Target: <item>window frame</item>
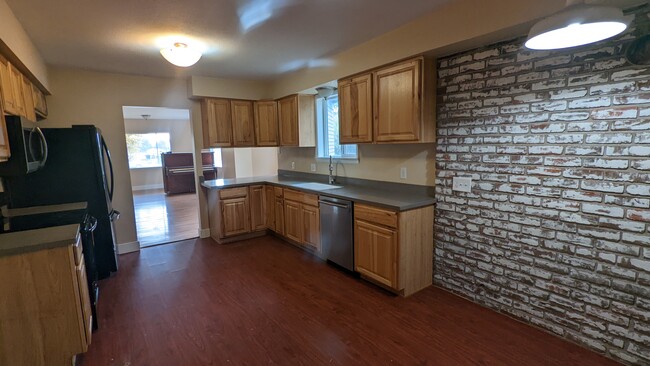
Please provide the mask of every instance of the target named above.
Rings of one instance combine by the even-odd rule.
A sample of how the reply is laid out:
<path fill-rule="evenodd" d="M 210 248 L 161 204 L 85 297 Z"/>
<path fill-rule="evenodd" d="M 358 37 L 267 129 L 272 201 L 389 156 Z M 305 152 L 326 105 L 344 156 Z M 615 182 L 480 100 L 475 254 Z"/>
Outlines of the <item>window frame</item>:
<path fill-rule="evenodd" d="M 317 161 L 329 161 L 329 156 L 322 156 L 320 152 L 329 147 L 328 138 L 328 131 L 326 128 L 325 118 L 327 114 L 327 100 L 336 99 L 338 104 L 338 94 L 334 94 L 326 99 L 322 97 L 315 97 L 316 123 L 316 142 L 315 157 Z M 339 144 L 345 152 L 346 147 L 351 146 L 355 146 L 356 150 L 356 154 L 344 154 L 341 156 L 332 156 L 332 159 L 336 159 L 338 162 L 355 164 L 359 162 L 359 148 L 358 144 Z"/>
<path fill-rule="evenodd" d="M 162 167 L 162 159 L 160 154 L 167 151 L 163 151 L 156 146 L 156 148 L 159 152 L 157 155 L 157 159 L 158 165 L 151 166 L 133 167 L 131 165 L 131 161 L 129 157 L 128 140 L 128 135 L 155 135 L 164 134 L 168 135 L 169 139 L 169 152 L 173 151 L 172 146 L 172 142 L 171 133 L 167 131 L 163 131 L 159 132 L 146 132 L 138 133 L 140 132 L 132 133 L 125 133 L 125 139 L 127 139 L 127 163 L 129 167 L 129 170 L 148 169 L 157 169 Z"/>

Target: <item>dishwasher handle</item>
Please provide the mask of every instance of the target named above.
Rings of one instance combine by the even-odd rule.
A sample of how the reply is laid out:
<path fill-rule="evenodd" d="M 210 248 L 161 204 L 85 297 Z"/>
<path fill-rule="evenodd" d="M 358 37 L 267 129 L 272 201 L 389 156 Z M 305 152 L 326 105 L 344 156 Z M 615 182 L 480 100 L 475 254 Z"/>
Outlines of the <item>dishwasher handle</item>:
<path fill-rule="evenodd" d="M 319 203 L 323 204 L 337 207 L 347 209 L 351 208 L 349 204 L 341 204 L 335 203 L 328 201 L 319 200 Z"/>

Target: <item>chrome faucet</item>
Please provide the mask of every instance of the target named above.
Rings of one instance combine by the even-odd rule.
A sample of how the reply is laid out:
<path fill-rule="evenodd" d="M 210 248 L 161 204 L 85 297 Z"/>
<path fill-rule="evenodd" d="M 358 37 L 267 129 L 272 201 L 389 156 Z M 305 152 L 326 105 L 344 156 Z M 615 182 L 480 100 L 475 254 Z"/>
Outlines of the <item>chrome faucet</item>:
<path fill-rule="evenodd" d="M 332 162 L 332 155 L 330 155 L 329 158 L 329 172 L 328 181 L 330 185 L 332 185 L 336 183 L 336 179 L 333 175 L 334 168 Z"/>

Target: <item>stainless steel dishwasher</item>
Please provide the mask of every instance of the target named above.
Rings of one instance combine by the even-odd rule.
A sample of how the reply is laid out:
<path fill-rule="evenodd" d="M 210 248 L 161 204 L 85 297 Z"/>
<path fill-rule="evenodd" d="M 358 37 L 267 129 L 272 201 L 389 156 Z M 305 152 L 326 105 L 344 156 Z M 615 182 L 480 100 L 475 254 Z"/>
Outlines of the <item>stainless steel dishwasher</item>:
<path fill-rule="evenodd" d="M 320 210 L 320 220 L 321 242 L 323 253 L 326 259 L 350 271 L 354 270 L 353 222 L 353 206 L 351 201 L 336 198 L 327 196 L 319 196 Z"/>

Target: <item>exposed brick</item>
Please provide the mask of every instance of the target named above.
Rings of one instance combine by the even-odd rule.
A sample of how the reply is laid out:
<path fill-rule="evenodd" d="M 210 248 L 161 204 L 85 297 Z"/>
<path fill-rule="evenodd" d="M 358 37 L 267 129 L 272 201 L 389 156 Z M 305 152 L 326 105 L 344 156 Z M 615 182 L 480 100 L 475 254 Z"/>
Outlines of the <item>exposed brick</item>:
<path fill-rule="evenodd" d="M 582 208 L 583 212 L 588 213 L 611 217 L 617 217 L 622 218 L 624 215 L 624 210 L 621 208 L 604 205 L 600 204 L 590 203 L 583 203 Z"/>

